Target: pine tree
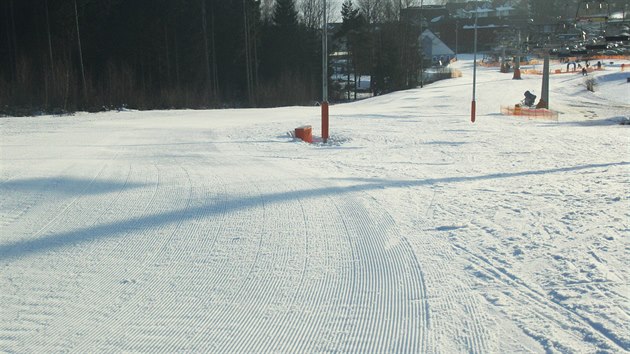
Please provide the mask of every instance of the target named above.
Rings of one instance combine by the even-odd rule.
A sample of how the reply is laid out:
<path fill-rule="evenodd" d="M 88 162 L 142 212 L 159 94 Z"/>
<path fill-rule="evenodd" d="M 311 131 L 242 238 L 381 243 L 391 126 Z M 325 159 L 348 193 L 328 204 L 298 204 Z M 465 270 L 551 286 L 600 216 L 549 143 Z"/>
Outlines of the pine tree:
<path fill-rule="evenodd" d="M 341 14 L 343 22 L 338 37 L 344 37 L 349 54 L 349 66 L 347 71 L 348 75 L 348 89 L 347 93 L 349 98 L 350 92 L 349 88 L 350 80 L 350 67 L 354 75 L 354 91 L 356 100 L 357 76 L 360 77 L 361 73 L 368 73 L 370 69 L 367 58 L 370 56 L 369 36 L 367 24 L 359 9 L 354 7 L 352 0 L 345 0 L 342 6 Z"/>
<path fill-rule="evenodd" d="M 354 5 L 351 0 L 345 0 L 342 6 L 341 15 L 342 13 L 342 23 L 341 34 L 344 35 L 351 31 L 357 31 L 364 25 L 366 21 L 359 8 L 354 8 Z"/>
<path fill-rule="evenodd" d="M 298 25 L 298 12 L 297 12 L 294 0 L 277 0 L 274 9 L 272 18 L 274 25 L 286 31 L 295 30 Z"/>

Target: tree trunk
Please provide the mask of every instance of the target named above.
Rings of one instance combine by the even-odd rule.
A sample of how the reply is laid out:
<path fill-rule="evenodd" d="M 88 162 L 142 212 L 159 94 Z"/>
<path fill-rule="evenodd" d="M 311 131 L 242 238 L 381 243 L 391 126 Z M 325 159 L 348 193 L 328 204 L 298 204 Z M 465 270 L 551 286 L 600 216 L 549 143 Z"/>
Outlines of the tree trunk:
<path fill-rule="evenodd" d="M 357 74 L 356 67 L 355 65 L 354 72 L 354 99 L 356 102 L 357 98 Z M 359 82 L 360 80 L 360 75 L 359 77 Z"/>
<path fill-rule="evenodd" d="M 170 86 L 172 82 L 171 77 L 170 55 L 169 50 L 168 26 L 166 23 L 164 26 L 164 31 L 165 51 L 166 66 L 167 76 L 166 75 L 168 87 L 169 86 Z"/>
<path fill-rule="evenodd" d="M 11 31 L 7 33 L 8 37 L 10 32 L 12 35 L 10 38 L 10 42 L 12 49 L 12 64 L 13 76 L 12 76 L 16 81 L 18 78 L 18 66 L 17 62 L 18 62 L 17 58 L 18 54 L 17 45 L 17 38 L 15 26 L 14 8 L 13 4 L 13 0 L 8 3 L 11 21 Z M 8 27 L 8 22 L 7 25 Z"/>
<path fill-rule="evenodd" d="M 348 53 L 346 61 L 347 80 L 346 87 L 347 97 L 348 101 L 351 100 L 350 83 L 351 83 L 350 70 L 350 54 Z"/>
<path fill-rule="evenodd" d="M 45 79 L 45 107 L 48 108 L 49 106 L 49 91 L 51 86 L 55 87 L 54 86 L 55 76 L 54 59 L 53 58 L 52 43 L 50 25 L 48 4 L 48 0 L 46 0 L 45 5 L 46 25 L 48 41 L 48 47 L 50 66 L 50 75 L 44 75 Z"/>
<path fill-rule="evenodd" d="M 208 41 L 207 34 L 207 26 L 206 11 L 206 7 L 205 0 L 201 0 L 202 18 L 202 22 L 203 36 L 205 57 L 206 65 L 205 63 L 206 81 L 206 87 L 209 97 L 211 93 L 211 84 L 212 82 L 211 77 L 211 73 L 210 58 Z"/>
<path fill-rule="evenodd" d="M 87 88 L 83 61 L 82 50 L 80 35 L 78 16 L 77 2 L 74 0 L 75 18 L 76 27 L 77 33 L 78 45 L 80 64 L 81 73 L 83 88 L 83 93 L 84 103 L 87 103 Z"/>
<path fill-rule="evenodd" d="M 178 45 L 178 41 L 177 30 L 175 30 L 174 37 L 174 48 L 175 54 L 174 52 L 175 68 L 176 82 L 176 86 L 179 90 L 180 84 L 180 75 L 179 60 Z"/>
<path fill-rule="evenodd" d="M 218 70 L 217 61 L 216 49 L 215 32 L 215 19 L 214 4 L 214 0 L 211 3 L 211 30 L 212 62 L 213 90 L 213 94 L 216 99 L 219 92 Z"/>
<path fill-rule="evenodd" d="M 247 7 L 246 0 L 243 0 L 243 8 L 244 30 L 245 54 L 246 77 L 246 81 L 248 100 L 251 107 L 253 98 L 253 81 L 252 77 L 251 56 L 250 40 L 249 27 L 247 12 Z"/>
<path fill-rule="evenodd" d="M 50 25 L 49 17 L 48 0 L 46 0 L 45 3 L 46 22 L 47 28 L 49 56 L 51 68 L 51 75 L 54 75 L 54 64 L 52 47 L 52 43 Z"/>
<path fill-rule="evenodd" d="M 252 44 L 253 50 L 253 69 L 254 73 L 253 77 L 254 83 L 254 96 L 257 104 L 259 88 L 258 67 L 258 50 L 257 52 L 258 43 L 257 38 L 258 40 L 258 34 L 257 30 L 258 26 L 255 25 L 254 28 Z"/>

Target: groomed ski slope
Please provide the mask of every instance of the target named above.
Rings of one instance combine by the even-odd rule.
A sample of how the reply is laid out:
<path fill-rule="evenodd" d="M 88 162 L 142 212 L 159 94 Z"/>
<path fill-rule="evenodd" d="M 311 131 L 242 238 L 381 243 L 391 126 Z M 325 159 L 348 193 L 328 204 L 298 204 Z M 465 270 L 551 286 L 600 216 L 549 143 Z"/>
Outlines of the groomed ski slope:
<path fill-rule="evenodd" d="M 0 118 L 0 352 L 17 353 L 71 352 L 338 353 L 582 353 L 630 351 L 629 259 L 630 189 L 630 127 L 617 124 L 630 116 L 630 84 L 616 62 L 597 74 L 596 93 L 587 92 L 581 75 L 552 75 L 550 105 L 561 113 L 557 122 L 500 115 L 500 106 L 517 103 L 528 89 L 540 97 L 541 76 L 525 76 L 519 82 L 493 68 L 478 68 L 477 123 L 470 124 L 472 61 L 458 61 L 464 77 L 354 103 L 331 106 L 331 138 L 328 144 L 295 142 L 286 132 L 308 123 L 319 136 L 319 108 L 311 107 L 242 110 L 115 112 L 58 117 Z"/>

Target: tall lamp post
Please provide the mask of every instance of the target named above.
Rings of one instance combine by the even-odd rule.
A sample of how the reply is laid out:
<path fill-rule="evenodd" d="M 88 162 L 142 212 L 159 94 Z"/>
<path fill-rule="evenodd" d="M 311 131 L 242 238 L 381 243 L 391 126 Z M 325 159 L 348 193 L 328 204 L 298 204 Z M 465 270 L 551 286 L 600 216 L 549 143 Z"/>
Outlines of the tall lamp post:
<path fill-rule="evenodd" d="M 422 14 L 423 6 L 423 1 L 425 0 L 421 0 L 420 9 L 420 23 L 421 43 L 421 47 L 420 68 L 420 87 L 423 88 L 424 72 L 424 57 L 425 51 L 424 44 L 422 40 L 422 36 L 423 18 Z"/>
<path fill-rule="evenodd" d="M 471 122 L 474 123 L 476 119 L 476 80 L 477 58 L 477 35 L 478 13 L 479 8 L 476 8 L 475 11 L 474 34 L 474 52 L 473 59 L 474 63 L 473 68 L 473 89 L 471 107 Z"/>
<path fill-rule="evenodd" d="M 323 9 L 322 52 L 322 94 L 321 113 L 322 139 L 325 144 L 327 142 L 329 135 L 329 115 L 328 92 L 328 47 L 327 42 L 328 38 L 327 27 L 327 9 L 326 0 L 323 0 Z"/>
<path fill-rule="evenodd" d="M 459 20 L 456 20 L 455 33 L 455 57 L 457 60 L 458 56 L 458 34 Z"/>

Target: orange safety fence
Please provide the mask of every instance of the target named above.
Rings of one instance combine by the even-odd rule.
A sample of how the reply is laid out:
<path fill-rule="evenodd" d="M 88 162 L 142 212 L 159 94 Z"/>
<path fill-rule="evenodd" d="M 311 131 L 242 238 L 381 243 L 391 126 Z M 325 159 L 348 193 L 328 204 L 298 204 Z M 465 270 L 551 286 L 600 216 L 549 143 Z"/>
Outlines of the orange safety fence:
<path fill-rule="evenodd" d="M 458 78 L 462 77 L 462 72 L 460 70 L 456 69 L 451 69 L 451 78 Z"/>
<path fill-rule="evenodd" d="M 484 67 L 500 67 L 500 63 L 498 62 L 491 62 L 477 61 L 477 65 Z"/>
<path fill-rule="evenodd" d="M 582 68 L 574 70 L 572 69 L 568 71 L 560 69 L 557 69 L 552 72 L 552 74 L 582 74 Z M 599 69 L 595 67 L 591 66 L 592 67 L 587 68 L 587 73 L 591 73 L 595 71 L 601 71 L 605 70 L 604 67 L 603 67 Z"/>
<path fill-rule="evenodd" d="M 543 108 L 531 108 L 516 105 L 512 106 L 501 106 L 501 113 L 504 115 L 520 116 L 524 116 L 533 119 L 541 119 L 557 121 L 558 119 L 558 112 L 551 110 Z"/>
<path fill-rule="evenodd" d="M 537 75 L 541 75 L 543 74 L 542 70 L 534 69 L 521 69 L 521 74 Z"/>
<path fill-rule="evenodd" d="M 630 60 L 630 56 L 620 55 L 597 55 L 589 57 L 590 61 L 597 60 Z M 495 67 L 499 68 L 502 64 L 498 61 L 489 62 L 479 61 L 476 63 L 480 66 L 491 68 Z M 525 69 L 521 68 L 521 73 L 523 74 L 542 75 L 542 71 L 537 69 Z M 519 66 L 535 65 L 539 65 L 543 64 L 537 59 L 533 59 L 526 62 L 521 62 Z M 561 71 L 555 70 L 550 73 L 566 73 L 566 71 Z M 563 65 L 567 62 L 557 61 L 557 59 L 554 63 Z M 590 72 L 598 69 L 594 69 L 592 66 L 587 70 Z M 568 72 L 574 72 L 581 73 L 581 69 Z M 570 57 L 571 60 L 575 61 L 578 59 L 575 57 Z M 627 67 L 630 65 L 624 65 Z"/>
<path fill-rule="evenodd" d="M 568 71 L 560 69 L 556 69 L 551 71 L 550 73 L 553 74 L 582 74 L 581 68 L 575 70 L 571 69 Z M 542 70 L 534 69 L 521 69 L 521 73 L 523 74 L 536 75 L 542 75 L 543 71 Z M 602 67 L 601 69 L 591 67 L 587 68 L 587 73 L 591 73 L 595 71 L 601 71 L 606 70 Z"/>
<path fill-rule="evenodd" d="M 480 66 L 492 68 L 493 67 L 501 67 L 501 63 L 497 61 L 491 62 L 478 61 L 477 64 Z M 537 60 L 529 60 L 531 61 L 524 62 L 520 62 L 519 64 L 520 66 L 533 65 L 538 65 L 541 63 Z"/>
<path fill-rule="evenodd" d="M 589 57 L 593 60 L 608 60 L 612 59 L 619 60 L 630 60 L 630 56 L 622 55 L 596 55 L 591 57 Z"/>

